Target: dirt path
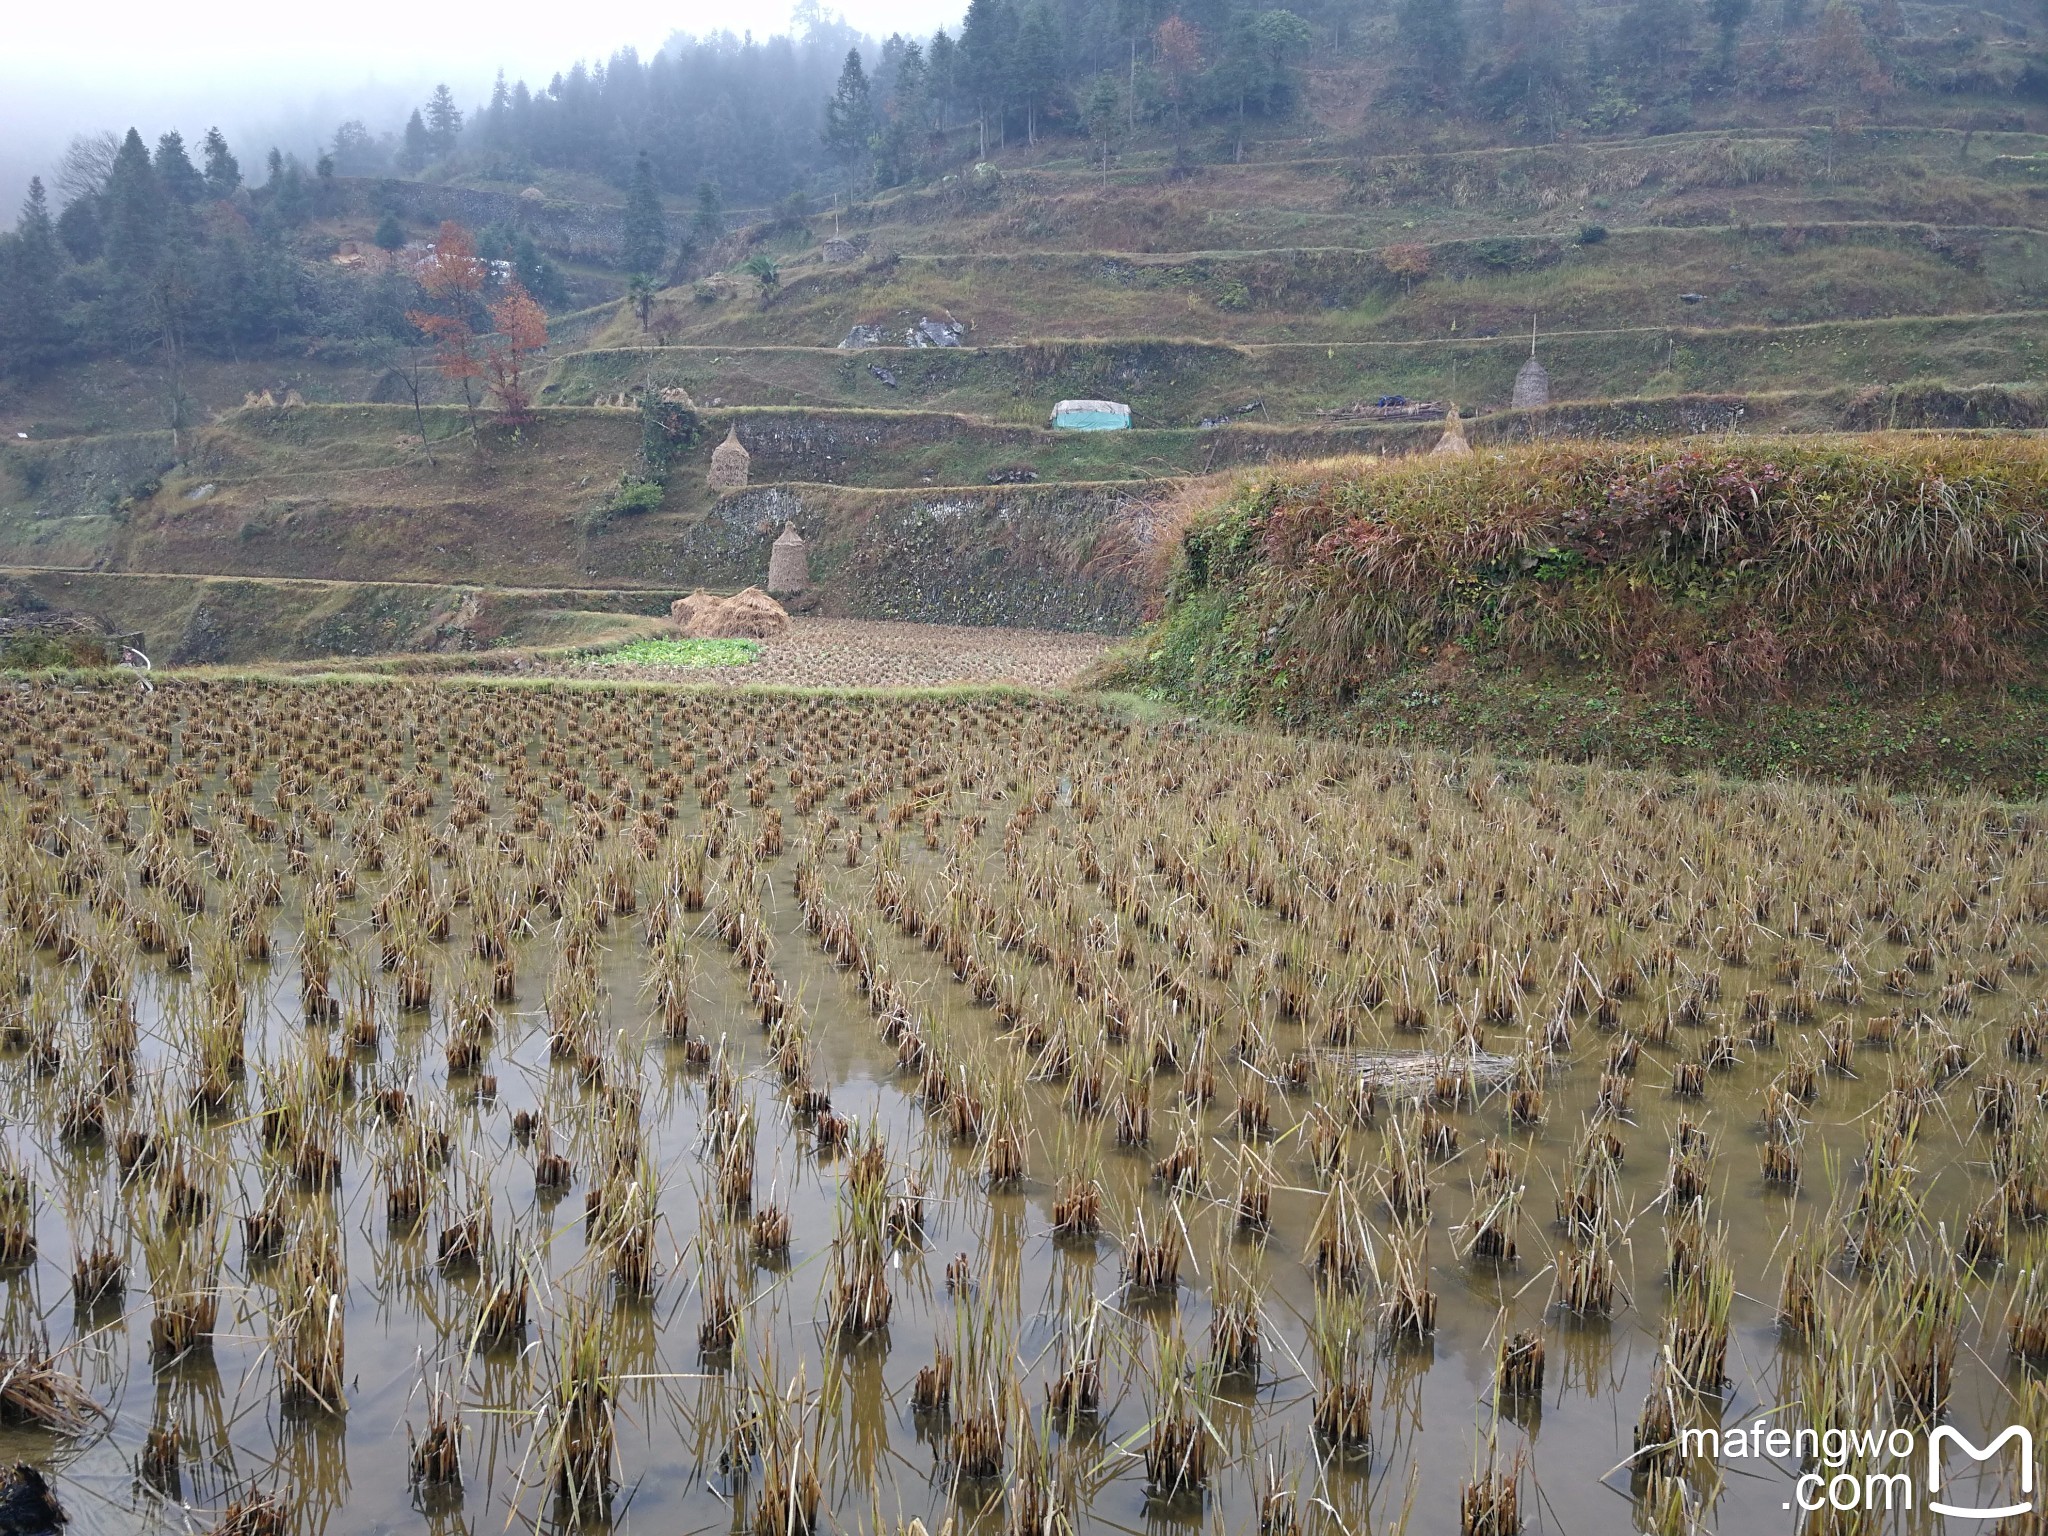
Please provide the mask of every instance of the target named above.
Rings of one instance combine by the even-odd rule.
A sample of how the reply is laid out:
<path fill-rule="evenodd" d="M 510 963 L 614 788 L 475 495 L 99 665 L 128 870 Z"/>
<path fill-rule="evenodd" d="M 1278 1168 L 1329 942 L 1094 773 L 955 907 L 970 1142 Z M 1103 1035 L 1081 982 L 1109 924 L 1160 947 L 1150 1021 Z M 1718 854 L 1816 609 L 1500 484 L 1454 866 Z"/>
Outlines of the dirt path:
<path fill-rule="evenodd" d="M 1006 683 L 1045 688 L 1068 686 L 1115 641 L 1115 636 L 1022 629 L 796 617 L 787 636 L 765 642 L 761 661 L 746 666 L 706 668 L 624 667 L 576 667 L 577 674 L 734 684 L 768 683 L 833 688 L 938 686 L 957 683 Z"/>

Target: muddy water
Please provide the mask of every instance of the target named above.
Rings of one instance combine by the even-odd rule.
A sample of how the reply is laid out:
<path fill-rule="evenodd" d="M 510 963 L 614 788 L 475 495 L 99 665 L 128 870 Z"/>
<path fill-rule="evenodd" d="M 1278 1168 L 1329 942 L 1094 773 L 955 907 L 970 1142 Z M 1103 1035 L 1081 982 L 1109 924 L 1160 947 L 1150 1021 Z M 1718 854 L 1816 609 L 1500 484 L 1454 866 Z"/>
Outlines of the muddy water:
<path fill-rule="evenodd" d="M 964 1252 L 981 1302 L 1015 1310 L 1014 1371 L 1030 1404 L 1043 1403 L 1062 1296 L 1077 1290 L 1109 1306 L 1104 1413 L 1071 1447 L 1083 1530 L 1249 1530 L 1267 1467 L 1342 1530 L 1452 1531 L 1479 1435 L 1496 1432 L 1503 1460 L 1526 1450 L 1525 1528 L 1568 1533 L 1632 1532 L 1639 1518 L 1624 1465 L 1655 1359 L 1668 1290 L 1660 1192 L 1672 1130 L 1681 1114 L 1703 1121 L 1716 1146 L 1711 1219 L 1726 1223 L 1738 1289 L 1721 1417 L 1731 1424 L 1782 1411 L 1787 1389 L 1775 1312 L 1785 1227 L 1824 1221 L 1833 1193 L 1854 1191 L 1866 1117 L 1886 1086 L 1887 1052 L 1860 1051 L 1854 1076 L 1825 1076 L 1797 1192 L 1765 1185 L 1757 1172 L 1758 1108 L 1786 1050 L 1759 1051 L 1712 1077 L 1704 1102 L 1671 1098 L 1668 1069 L 1688 1041 L 1645 1051 L 1624 1140 L 1622 1187 L 1635 1216 L 1623 1254 L 1628 1301 L 1607 1320 L 1573 1321 L 1547 1310 L 1554 1188 L 1595 1093 L 1608 1034 L 1583 1023 L 1538 1128 L 1512 1128 L 1501 1096 L 1453 1113 L 1463 1151 L 1438 1166 L 1430 1281 L 1440 1300 L 1434 1336 L 1377 1357 L 1371 1453 L 1329 1456 L 1310 1435 L 1312 1275 L 1301 1260 L 1323 1187 L 1292 1126 L 1306 1100 L 1276 1096 L 1273 1230 L 1259 1243 L 1236 1230 L 1223 1154 L 1236 1144 L 1228 1063 L 1208 1109 L 1209 1193 L 1170 1200 L 1150 1176 L 1171 1135 L 1162 1078 L 1150 1148 L 1118 1148 L 1102 1121 L 1074 1123 L 1057 1084 L 1027 1084 L 1028 1176 L 1017 1190 L 983 1190 L 975 1150 L 950 1142 L 914 1099 L 851 976 L 820 952 L 791 893 L 796 838 L 764 887 L 776 972 L 798 999 L 836 1110 L 879 1127 L 898 1166 L 922 1170 L 933 1192 L 926 1245 L 895 1256 L 887 1332 L 851 1346 L 825 1336 L 820 1318 L 844 1159 L 818 1156 L 784 1104 L 740 967 L 709 929 L 694 937 L 693 1029 L 733 1052 L 760 1125 L 757 1198 L 787 1205 L 795 1234 L 787 1263 L 754 1269 L 745 1352 L 772 1354 L 777 1382 L 800 1381 L 831 1528 L 910 1520 L 1000 1530 L 1000 1486 L 955 1484 L 910 1404 L 910 1381 L 956 1327 L 945 1265 Z M 553 947 L 544 932 L 521 947 L 519 988 L 492 1052 L 495 1102 L 448 1097 L 458 1169 L 489 1184 L 501 1226 L 523 1232 L 546 1270 L 528 1349 L 467 1353 L 465 1283 L 432 1265 L 432 1221 L 412 1236 L 390 1231 L 365 1132 L 347 1137 L 335 1201 L 347 1250 L 347 1414 L 290 1416 L 277 1408 L 266 1271 L 229 1243 L 220 1322 L 211 1354 L 153 1371 L 139 1253 L 123 1313 L 83 1319 L 71 1308 L 66 1193 L 115 1177 L 105 1151 L 61 1149 L 48 1131 L 47 1084 L 11 1061 L 12 1135 L 42 1191 L 37 1262 L 6 1282 L 5 1314 L 18 1329 L 39 1325 L 111 1415 L 104 1430 L 71 1439 L 19 1428 L 0 1434 L 0 1455 L 54 1467 L 76 1532 L 203 1529 L 240 1486 L 288 1490 L 299 1528 L 324 1532 L 481 1531 L 554 1524 L 533 1429 L 556 1306 L 587 1283 L 582 1191 L 541 1199 L 511 1116 L 549 1104 L 566 1128 L 589 1097 L 550 1056 L 540 998 Z M 663 1174 L 662 1284 L 651 1301 L 607 1302 L 621 1390 L 615 1529 L 654 1532 L 726 1531 L 751 1519 L 750 1487 L 721 1464 L 723 1367 L 698 1356 L 695 1238 L 713 1213 L 701 1150 L 707 1078 L 648 1023 L 640 924 L 621 917 L 604 935 L 607 1026 L 643 1074 L 647 1141 Z M 1223 1452 L 1206 1501 L 1148 1500 L 1140 1460 L 1151 1414 L 1142 1364 L 1176 1316 L 1197 1361 L 1208 1333 L 1208 1268 L 1220 1250 L 1258 1277 L 1264 1296 L 1264 1365 L 1255 1381 L 1224 1384 L 1206 1408 Z M 1950 1413 L 1974 1438 L 2015 1418 L 2003 1326 L 2008 1279 L 2042 1250 L 2040 1235 L 2019 1230 L 2002 1276 L 1973 1284 Z M 1987 1142 L 1971 1128 L 1966 1085 L 1949 1089 L 1915 1156 L 1926 1211 L 1953 1235 L 1991 1185 Z M 1483 1146 L 1496 1137 L 1520 1165 L 1529 1189 L 1516 1264 L 1459 1260 L 1452 1248 Z M 1702 1479 L 1719 1530 L 1791 1530 L 1795 1464 L 1750 1460 Z M 274 930 L 276 960 L 252 966 L 251 1061 L 288 1059 L 302 1039 L 289 901 Z M 439 1378 L 463 1403 L 463 1493 L 424 1499 L 407 1486 L 408 1438 L 426 1423 L 425 1381 Z M 358 1083 L 409 1081 L 427 1098 L 443 1093 L 441 1013 L 402 1014 L 388 997 L 378 1058 L 358 1057 Z M 950 1038 L 993 1040 L 991 1018 L 923 947 L 881 926 L 890 966 Z M 1082 1249 L 1050 1239 L 1051 1190 L 1076 1135 L 1098 1140 L 1109 1204 L 1102 1241 Z M 1118 1238 L 1139 1211 L 1187 1232 L 1181 1289 L 1169 1303 L 1120 1298 Z M 1545 1333 L 1550 1368 L 1541 1406 L 1497 1416 L 1491 1395 L 1494 1344 L 1503 1322 Z M 174 1416 L 187 1439 L 183 1507 L 138 1488 L 132 1469 L 149 1427 Z M 170 1000 L 185 984 L 152 965 L 139 978 L 147 1063 L 172 1068 Z M 1977 1001 L 1966 1034 L 1984 1052 L 2043 987 L 2024 977 Z M 259 1199 L 248 1120 L 231 1117 L 206 1132 L 232 1164 L 230 1209 Z M 866 900 L 869 872 L 824 861 L 828 891 L 851 907 Z M 1727 972 L 1726 997 L 1769 985 L 1760 962 Z M 372 879 L 341 916 L 365 949 Z M 1951 1484 L 1958 1502 L 2000 1503 L 1991 1477 Z M 66 996 L 64 969 L 38 955 L 37 991 Z M 1364 1164 L 1376 1164 L 1383 1128 L 1351 1132 Z M 1864 960 L 1870 974 L 1899 964 L 1903 953 L 1879 942 Z M 1282 1052 L 1302 1043 L 1300 1026 L 1273 1020 Z M 1631 1002 L 1620 1023 L 1647 1025 L 1651 1002 Z M 1380 1033 L 1362 1046 L 1413 1047 L 1414 1038 Z M 569 1149 L 587 1175 L 589 1147 L 571 1134 Z M 461 916 L 446 949 L 467 947 Z M 1937 1528 L 1923 1512 L 1901 1528 Z"/>

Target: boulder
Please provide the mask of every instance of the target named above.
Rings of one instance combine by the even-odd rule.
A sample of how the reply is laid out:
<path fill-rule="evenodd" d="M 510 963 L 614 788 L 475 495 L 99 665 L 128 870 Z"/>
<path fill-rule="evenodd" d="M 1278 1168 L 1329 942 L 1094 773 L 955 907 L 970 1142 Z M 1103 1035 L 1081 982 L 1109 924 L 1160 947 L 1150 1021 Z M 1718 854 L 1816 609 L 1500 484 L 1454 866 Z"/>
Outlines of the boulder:
<path fill-rule="evenodd" d="M 684 638 L 776 638 L 787 632 L 790 622 L 785 608 L 759 588 L 750 587 L 727 599 L 701 589 L 671 604 L 670 621 Z"/>

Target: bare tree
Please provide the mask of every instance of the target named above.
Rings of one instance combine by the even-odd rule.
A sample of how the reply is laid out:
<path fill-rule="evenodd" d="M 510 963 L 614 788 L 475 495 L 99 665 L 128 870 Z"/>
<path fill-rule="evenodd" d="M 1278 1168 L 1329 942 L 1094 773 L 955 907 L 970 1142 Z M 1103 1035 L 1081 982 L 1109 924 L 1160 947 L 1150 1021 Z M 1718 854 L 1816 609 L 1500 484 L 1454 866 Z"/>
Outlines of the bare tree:
<path fill-rule="evenodd" d="M 121 137 L 110 129 L 96 133 L 74 135 L 64 153 L 54 180 L 66 204 L 84 197 L 96 195 L 104 189 L 122 142 Z"/>
<path fill-rule="evenodd" d="M 408 360 L 407 367 L 400 375 L 408 390 L 414 409 L 423 449 L 430 466 L 435 463 L 427 428 L 424 418 L 422 400 L 426 365 L 417 346 L 408 344 L 407 353 Z"/>

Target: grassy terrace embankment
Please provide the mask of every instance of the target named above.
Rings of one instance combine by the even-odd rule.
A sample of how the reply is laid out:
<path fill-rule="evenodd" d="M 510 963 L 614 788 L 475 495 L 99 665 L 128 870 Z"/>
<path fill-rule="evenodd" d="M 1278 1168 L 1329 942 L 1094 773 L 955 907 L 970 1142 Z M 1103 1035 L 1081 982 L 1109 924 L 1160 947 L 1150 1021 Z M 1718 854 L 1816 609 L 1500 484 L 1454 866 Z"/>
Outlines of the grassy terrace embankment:
<path fill-rule="evenodd" d="M 1036 165 L 1010 164 L 993 192 L 959 180 L 885 193 L 841 213 L 838 228 L 876 251 L 997 253 L 1059 248 L 1173 252 L 1327 245 L 1366 245 L 1502 234 L 1572 234 L 1582 220 L 1623 227 L 1894 219 L 2005 226 L 2038 223 L 2048 136 L 1904 124 L 1837 131 L 1819 125 L 1730 128 L 1570 143 L 1389 150 L 1379 136 L 1298 146 L 1294 156 L 1252 155 L 1242 164 L 1205 164 L 1191 175 L 1165 150 L 1125 154 L 1105 177 L 1082 153 L 1051 151 Z M 787 250 L 795 270 L 815 260 L 802 244 L 764 232 L 765 241 Z M 807 234 L 822 239 L 834 226 L 819 218 Z"/>
<path fill-rule="evenodd" d="M 1797 439 L 1533 447 L 1377 465 L 1337 461 L 1239 480 L 1190 517 L 1174 552 L 1163 617 L 1123 663 L 1117 683 L 1238 718 L 1261 717 L 1439 745 L 1645 764 L 1853 776 L 1866 770 L 1903 784 L 1979 785 L 2035 793 L 2048 783 L 2048 451 L 2037 438 L 1957 438 L 1896 434 L 1854 440 Z"/>
<path fill-rule="evenodd" d="M 172 657 L 249 656 L 243 631 L 277 638 L 280 654 L 353 653 L 449 626 L 442 609 L 473 588 L 678 592 L 699 584 L 731 590 L 763 580 L 770 543 L 785 522 L 795 522 L 809 542 L 818 613 L 835 616 L 1086 629 L 1127 629 L 1137 616 L 1130 481 L 856 487 L 800 479 L 809 461 L 825 467 L 847 453 L 875 465 L 927 437 L 933 452 L 979 462 L 1014 454 L 998 432 L 947 447 L 949 418 L 874 418 L 863 412 L 757 418 L 774 482 L 719 496 L 705 485 L 705 462 L 726 420 L 718 416 L 676 462 L 660 505 L 645 511 L 613 511 L 622 473 L 641 472 L 642 419 L 632 410 L 547 410 L 522 434 L 488 430 L 472 443 L 458 411 L 428 411 L 432 451 L 421 446 L 410 409 L 358 405 L 236 412 L 203 430 L 182 465 L 158 465 L 143 441 L 125 461 L 109 446 L 104 457 L 148 478 L 133 484 L 67 444 L 0 451 L 0 564 L 98 572 L 94 601 L 49 597 L 169 641 Z M 260 584 L 181 596 L 172 615 L 159 586 L 128 588 L 122 577 L 250 578 Z M 259 583 L 349 583 L 353 595 Z M 568 596 L 548 607 L 603 608 Z"/>
<path fill-rule="evenodd" d="M 703 409 L 756 405 L 944 410 L 1027 426 L 1043 424 L 1059 398 L 1106 396 L 1128 402 L 1142 427 L 1188 427 L 1262 401 L 1262 420 L 1312 421 L 1316 412 L 1391 393 L 1496 406 L 1505 404 L 1530 347 L 1526 334 L 1414 341 L 1273 345 L 1139 338 L 1034 342 L 1009 346 L 845 351 L 830 347 L 641 347 L 570 354 L 556 363 L 546 398 L 556 404 L 585 404 L 642 387 L 683 386 Z M 1556 400 L 1597 400 L 1696 393 L 1849 392 L 1906 381 L 1939 380 L 1961 386 L 2027 381 L 2048 372 L 2048 312 L 1832 322 L 1805 326 L 1690 329 L 1674 325 L 1545 335 L 1540 347 Z M 872 373 L 886 368 L 893 385 Z"/>
<path fill-rule="evenodd" d="M 944 313 L 971 320 L 974 339 L 1001 344 L 1054 336 L 1192 335 L 1239 342 L 1406 340 L 1521 329 L 1538 310 L 1552 327 L 1660 324 L 1805 324 L 1827 319 L 2012 311 L 2039 307 L 2044 296 L 2043 236 L 2031 228 L 1940 227 L 1916 223 L 1806 224 L 1712 228 L 1612 230 L 1588 241 L 1577 233 L 1492 236 L 1396 247 L 1426 269 L 1427 280 L 1414 282 L 1387 250 L 1350 247 L 1136 253 L 1120 249 L 999 254 L 886 255 L 866 264 L 788 276 L 770 293 L 690 304 L 679 313 L 678 340 L 703 345 L 774 345 L 807 338 L 833 345 L 854 325 Z M 620 315 L 596 344 L 629 345 L 640 332 L 631 316 Z"/>

